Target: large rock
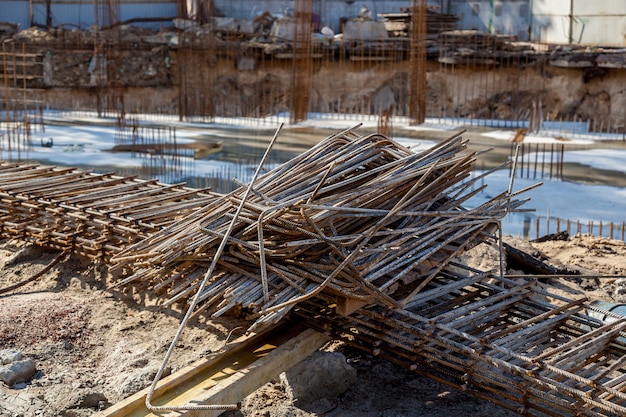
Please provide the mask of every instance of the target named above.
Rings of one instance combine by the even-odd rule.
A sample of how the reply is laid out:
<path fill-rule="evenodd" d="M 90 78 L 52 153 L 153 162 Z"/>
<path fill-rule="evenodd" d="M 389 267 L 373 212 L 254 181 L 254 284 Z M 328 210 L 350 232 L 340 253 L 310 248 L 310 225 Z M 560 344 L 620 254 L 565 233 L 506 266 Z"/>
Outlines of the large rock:
<path fill-rule="evenodd" d="M 35 362 L 31 359 L 26 359 L 24 360 L 16 361 L 6 365 L 0 366 L 0 380 L 10 387 L 17 383 L 29 381 L 32 378 L 36 371 L 36 367 Z"/>
<path fill-rule="evenodd" d="M 296 401 L 300 404 L 307 404 L 323 398 L 334 398 L 345 392 L 355 383 L 357 376 L 357 370 L 348 364 L 344 355 L 339 352 L 315 352 L 311 357 L 288 370 L 280 375 L 280 381 L 285 387 L 286 394 L 292 401 Z"/>
<path fill-rule="evenodd" d="M 117 390 L 119 394 L 129 394 L 137 392 L 146 387 L 151 385 L 159 369 L 157 365 L 149 365 L 127 376 L 125 380 L 118 386 Z M 171 367 L 167 366 L 164 371 L 162 377 L 167 376 L 171 374 Z"/>

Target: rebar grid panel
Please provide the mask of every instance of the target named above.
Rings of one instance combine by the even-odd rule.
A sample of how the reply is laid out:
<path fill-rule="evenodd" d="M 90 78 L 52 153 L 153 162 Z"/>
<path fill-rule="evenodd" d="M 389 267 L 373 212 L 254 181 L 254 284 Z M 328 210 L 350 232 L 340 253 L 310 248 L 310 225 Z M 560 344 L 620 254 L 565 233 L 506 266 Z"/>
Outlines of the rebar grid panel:
<path fill-rule="evenodd" d="M 199 120 L 211 122 L 215 116 L 215 105 L 213 92 L 215 85 L 214 79 L 216 75 L 215 60 L 214 54 L 210 49 L 210 42 L 206 49 L 196 49 L 192 46 L 185 46 L 180 48 L 177 52 L 178 67 L 186 69 L 178 71 L 179 77 L 179 100 L 178 104 L 179 118 L 181 121 L 188 120 Z"/>
<path fill-rule="evenodd" d="M 123 118 L 119 117 L 115 133 L 115 146 L 113 150 L 117 152 L 122 151 L 130 152 L 132 158 L 139 158 L 142 163 L 140 168 L 130 168 L 124 169 L 124 175 L 138 174 L 139 178 L 146 179 L 158 177 L 164 182 L 171 183 L 193 176 L 195 152 L 192 148 L 180 145 L 177 141 L 176 128 L 140 124 L 136 118 Z"/>
<path fill-rule="evenodd" d="M 186 188 L 183 184 L 161 184 L 155 180 L 145 181 L 129 177 L 121 177 L 110 174 L 96 174 L 71 168 L 60 168 L 30 164 L 0 163 L 0 235 L 4 238 L 22 238 L 46 247 L 67 250 L 96 259 L 107 259 L 125 247 L 154 233 L 212 201 L 217 196 L 207 190 Z"/>
<path fill-rule="evenodd" d="M 587 314 L 590 308 L 585 299 L 569 300 L 543 290 L 533 281 L 514 281 L 498 276 L 451 268 L 442 270 L 407 309 L 389 309 L 379 306 L 361 308 L 349 316 L 336 315 L 334 298 L 325 294 L 299 305 L 293 312 L 308 325 L 327 332 L 364 351 L 402 365 L 441 382 L 493 402 L 523 415 L 544 416 L 620 416 L 626 414 L 626 359 L 625 317 L 608 324 Z"/>
<path fill-rule="evenodd" d="M 178 103 L 179 120 L 193 120 L 212 121 L 216 115 L 215 90 L 218 73 L 216 51 L 216 41 L 215 36 L 207 36 L 206 32 L 201 30 L 195 31 L 178 31 L 178 36 L 180 43 L 174 59 L 177 68 L 179 92 Z M 214 8 L 210 8 L 205 12 L 212 13 Z M 212 16 L 206 16 L 209 22 Z M 208 34 L 212 33 L 210 28 Z"/>
<path fill-rule="evenodd" d="M 350 299 L 398 308 L 410 302 L 451 257 L 482 241 L 491 239 L 500 218 L 523 203 L 504 192 L 476 209 L 465 209 L 460 205 L 481 189 L 472 189 L 478 178 L 469 179 L 476 154 L 466 153 L 465 141 L 457 135 L 418 154 L 381 135 L 360 136 L 350 130 L 329 137 L 308 151 L 263 175 L 253 187 L 254 192 L 245 203 L 216 270 L 200 299 L 198 312 L 206 310 L 215 318 L 236 307 L 243 307 L 255 323 L 250 330 L 277 322 L 297 303 L 325 291 Z M 166 305 L 187 301 L 193 295 L 242 199 L 243 187 L 222 197 L 167 229 L 129 247 L 112 258 L 112 270 L 124 268 L 135 272 L 116 285 L 120 286 L 143 282 L 156 289 Z M 402 298 L 392 299 L 390 294 L 401 294 Z"/>

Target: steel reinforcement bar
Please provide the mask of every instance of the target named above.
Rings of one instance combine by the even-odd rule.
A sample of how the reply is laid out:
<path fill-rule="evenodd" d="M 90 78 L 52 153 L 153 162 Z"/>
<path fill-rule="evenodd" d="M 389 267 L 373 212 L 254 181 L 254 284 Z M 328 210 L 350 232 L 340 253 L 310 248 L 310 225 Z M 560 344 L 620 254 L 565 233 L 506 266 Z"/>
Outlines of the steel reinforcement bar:
<path fill-rule="evenodd" d="M 600 316 L 610 316 L 613 321 L 603 321 L 588 312 L 596 309 L 584 299 L 571 300 L 543 290 L 533 281 L 514 280 L 488 274 L 451 262 L 425 283 L 419 280 L 409 282 L 392 295 L 397 301 L 413 294 L 402 308 L 376 304 L 354 309 L 337 309 L 338 297 L 333 291 L 325 291 L 296 305 L 291 313 L 302 319 L 306 325 L 326 332 L 366 351 L 397 363 L 524 415 L 545 416 L 581 415 L 594 416 L 626 416 L 626 318 L 602 311 Z M 218 196 L 207 190 L 190 189 L 179 184 L 169 185 L 106 174 L 95 174 L 71 168 L 59 168 L 28 164 L 0 163 L 0 237 L 25 239 L 39 245 L 66 250 L 96 259 L 108 259 L 137 241 L 154 236 L 163 228 L 190 217 L 201 208 L 214 203 Z"/>
<path fill-rule="evenodd" d="M 1 162 L 0 167 L 0 237 L 25 239 L 42 246 L 71 251 L 94 259 L 107 259 L 131 244 L 141 240 L 213 201 L 218 196 L 207 189 L 192 189 L 180 184 L 163 184 L 153 180 L 140 180 L 133 177 L 120 177 L 110 173 L 98 174 L 73 168 L 62 168 L 32 164 Z"/>
<path fill-rule="evenodd" d="M 499 276 L 480 274 L 471 275 L 445 270 L 405 309 L 387 309 L 377 306 L 362 308 L 347 316 L 336 314 L 334 298 L 322 296 L 298 306 L 293 313 L 310 326 L 330 334 L 364 351 L 402 365 L 431 378 L 490 401 L 523 415 L 536 416 L 626 416 L 626 339 L 623 332 L 626 327 L 626 318 L 613 315 L 612 322 L 599 320 L 590 314 L 590 310 L 598 310 L 587 304 L 586 299 L 570 300 L 543 290 L 533 281 L 515 281 Z M 601 314 L 611 316 L 608 311 Z"/>

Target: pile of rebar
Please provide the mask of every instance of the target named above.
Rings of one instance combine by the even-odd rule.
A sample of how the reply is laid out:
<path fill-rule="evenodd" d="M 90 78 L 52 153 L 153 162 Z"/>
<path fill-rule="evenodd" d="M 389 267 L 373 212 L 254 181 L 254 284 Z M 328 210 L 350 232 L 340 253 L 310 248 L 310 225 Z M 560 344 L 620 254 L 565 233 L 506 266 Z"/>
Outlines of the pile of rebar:
<path fill-rule="evenodd" d="M 98 175 L 74 169 L 0 163 L 0 237 L 18 238 L 100 259 L 113 259 L 113 268 L 130 272 L 115 285 L 143 284 L 165 300 L 163 304 L 191 303 L 188 313 L 209 312 L 215 317 L 241 307 L 252 321 L 251 332 L 279 320 L 288 314 L 366 351 L 524 415 L 561 417 L 565 415 L 626 416 L 626 319 L 580 299 L 573 300 L 545 291 L 532 280 L 514 280 L 472 269 L 453 260 L 456 254 L 481 242 L 492 240 L 502 216 L 522 205 L 510 188 L 478 207 L 467 209 L 469 199 L 482 190 L 482 177 L 471 175 L 476 154 L 466 152 L 464 139 L 454 137 L 418 154 L 381 135 L 358 136 L 352 129 L 329 137 L 309 150 L 227 195 L 104 174 Z M 352 301 L 351 307 L 339 308 L 342 299 Z"/>
<path fill-rule="evenodd" d="M 390 309 L 379 306 L 360 308 L 349 316 L 336 315 L 330 306 L 335 300 L 323 295 L 299 305 L 294 312 L 310 326 L 329 333 L 334 337 L 373 355 L 392 361 L 443 383 L 492 402 L 525 416 L 626 416 L 626 318 L 588 304 L 586 298 L 569 299 L 543 289 L 535 280 L 513 280 L 475 270 L 456 264 L 440 273 L 405 309 Z"/>
<path fill-rule="evenodd" d="M 511 200 L 508 191 L 469 211 L 461 205 L 482 188 L 474 187 L 479 177 L 470 176 L 476 154 L 466 152 L 465 141 L 458 135 L 418 154 L 381 135 L 360 136 L 350 130 L 327 138 L 306 152 L 269 172 L 250 185 L 251 195 L 243 187 L 212 202 L 181 221 L 131 246 L 112 258 L 113 269 L 134 270 L 133 274 L 115 285 L 122 286 L 135 282 L 146 283 L 170 305 L 198 296 L 198 311 L 208 310 L 215 318 L 234 308 L 243 308 L 255 322 L 251 329 L 280 320 L 296 304 L 324 291 L 344 298 L 397 308 L 408 303 L 456 254 L 490 237 L 497 229 L 498 220 L 523 202 Z M 216 262 L 217 267 L 207 276 L 210 262 Z M 218 249 L 226 237 L 222 256 Z M 404 294 L 401 298 L 390 296 L 400 291 Z"/>
<path fill-rule="evenodd" d="M 186 188 L 183 184 L 161 184 L 154 180 L 144 181 L 129 177 L 121 177 L 110 174 L 97 174 L 70 168 L 60 168 L 23 163 L 0 163 L 0 237 L 25 239 L 42 246 L 70 251 L 95 259 L 106 260 L 113 254 L 189 214 L 213 200 L 217 196 L 207 190 Z"/>

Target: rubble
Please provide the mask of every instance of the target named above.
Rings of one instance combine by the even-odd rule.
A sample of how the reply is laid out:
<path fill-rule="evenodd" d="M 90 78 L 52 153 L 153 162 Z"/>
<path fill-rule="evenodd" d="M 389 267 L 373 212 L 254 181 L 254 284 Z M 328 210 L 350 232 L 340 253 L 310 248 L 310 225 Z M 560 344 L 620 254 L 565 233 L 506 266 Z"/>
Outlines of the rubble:
<path fill-rule="evenodd" d="M 3 363 L 0 367 L 0 381 L 10 387 L 12 387 L 20 383 L 28 382 L 35 374 L 37 370 L 35 362 L 30 358 L 22 359 L 20 355 L 15 356 L 11 359 L 9 354 L 4 354 L 0 351 L 0 356 L 3 357 Z"/>
<path fill-rule="evenodd" d="M 318 351 L 309 357 L 305 362 L 301 362 L 279 376 L 280 380 L 284 387 L 288 398 L 299 404 L 307 404 L 325 398 L 337 397 L 347 391 L 357 381 L 357 370 L 348 364 L 345 356 L 339 352 L 330 352 Z"/>
<path fill-rule="evenodd" d="M 235 48 L 257 55 L 250 58 L 278 57 L 290 51 L 296 22 L 293 17 L 285 16 L 278 18 L 265 11 L 249 21 L 227 17 L 212 17 L 209 23 L 201 25 L 194 21 L 177 18 L 173 20 L 173 26 L 155 30 L 124 24 L 101 29 L 92 26 L 85 30 L 69 29 L 57 27 L 46 30 L 36 27 L 15 31 L 11 27 L 3 33 L 18 43 L 26 45 L 29 51 L 35 51 L 45 56 L 46 61 L 42 87 L 87 87 L 95 85 L 87 71 L 89 60 L 98 53 L 105 54 L 107 59 L 106 70 L 108 79 L 103 86 L 166 86 L 172 83 L 172 74 L 164 60 L 175 61 L 176 51 L 182 48 L 214 49 L 218 55 L 226 56 Z M 326 54 L 335 59 L 340 47 L 349 56 L 362 59 L 365 55 L 403 57 L 408 60 L 408 35 L 405 28 L 399 31 L 395 26 L 400 20 L 406 26 L 410 13 L 381 15 L 383 20 L 359 17 L 347 20 L 342 32 L 331 35 L 315 32 L 313 55 L 320 56 Z M 451 37 L 455 32 L 447 32 L 436 41 L 436 35 L 444 29 L 450 29 L 455 23 L 449 17 L 428 11 L 429 38 L 428 43 L 428 57 L 449 56 L 451 47 L 461 39 L 457 33 L 453 42 Z M 492 47 L 500 45 L 504 48 L 502 37 L 495 38 L 491 35 L 478 33 L 471 36 L 463 34 L 463 42 L 467 47 L 474 48 L 480 43 L 479 38 L 500 39 L 491 43 Z"/>

